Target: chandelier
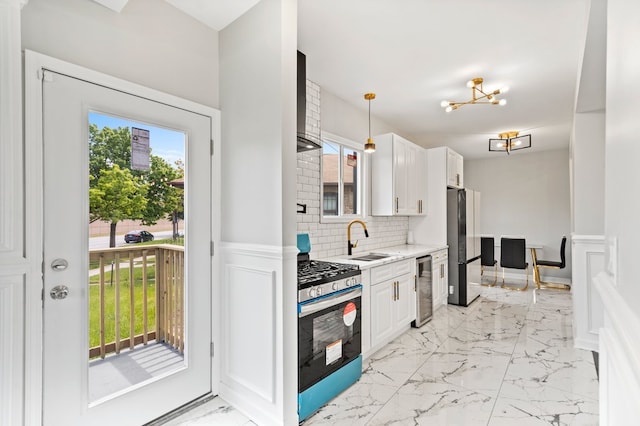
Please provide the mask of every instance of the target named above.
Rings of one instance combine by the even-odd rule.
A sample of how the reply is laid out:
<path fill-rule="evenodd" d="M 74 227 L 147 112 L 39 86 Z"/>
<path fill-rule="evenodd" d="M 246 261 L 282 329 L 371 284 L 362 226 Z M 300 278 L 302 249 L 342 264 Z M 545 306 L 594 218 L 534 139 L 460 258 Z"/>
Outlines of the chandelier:
<path fill-rule="evenodd" d="M 470 104 L 479 104 L 506 105 L 506 99 L 496 99 L 497 95 L 506 93 L 508 91 L 508 87 L 504 87 L 490 92 L 485 92 L 483 88 L 483 78 L 477 77 L 467 82 L 467 87 L 472 89 L 472 98 L 465 102 L 449 101 L 445 100 L 441 102 L 441 106 L 448 112 L 458 109 L 460 106 Z"/>
<path fill-rule="evenodd" d="M 511 131 L 498 134 L 499 139 L 489 139 L 489 151 L 502 152 L 506 152 L 508 155 L 512 151 L 523 149 L 531 147 L 531 134 L 519 136 L 519 131 Z"/>

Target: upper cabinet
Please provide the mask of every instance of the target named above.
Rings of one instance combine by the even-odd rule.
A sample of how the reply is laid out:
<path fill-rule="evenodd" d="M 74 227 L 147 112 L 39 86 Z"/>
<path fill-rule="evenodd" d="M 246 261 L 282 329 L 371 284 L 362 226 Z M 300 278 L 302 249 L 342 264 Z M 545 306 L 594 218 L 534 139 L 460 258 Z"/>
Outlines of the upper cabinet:
<path fill-rule="evenodd" d="M 372 215 L 377 216 L 410 215 L 426 215 L 426 163 L 426 150 L 419 146 L 395 134 L 384 134 L 374 138 L 376 145 L 376 152 L 371 154 L 372 194 Z"/>
<path fill-rule="evenodd" d="M 455 188 L 464 188 L 463 173 L 463 157 L 459 154 L 451 149 L 447 148 L 447 186 Z"/>

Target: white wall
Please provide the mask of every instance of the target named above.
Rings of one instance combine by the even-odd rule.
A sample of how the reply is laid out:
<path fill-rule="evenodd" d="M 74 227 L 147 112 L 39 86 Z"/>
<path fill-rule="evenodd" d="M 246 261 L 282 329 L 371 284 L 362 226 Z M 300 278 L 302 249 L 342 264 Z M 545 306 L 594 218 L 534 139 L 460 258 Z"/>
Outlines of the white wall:
<path fill-rule="evenodd" d="M 640 230 L 638 223 L 638 213 L 640 202 L 636 189 L 640 183 L 640 145 L 637 140 L 640 129 L 640 88 L 636 83 L 640 68 L 640 3 L 623 0 L 607 0 L 606 128 L 605 133 L 605 272 L 598 275 L 595 284 L 605 306 L 604 325 L 600 332 L 600 424 L 604 426 L 624 424 L 640 417 L 640 408 L 637 403 L 640 398 L 640 345 L 638 339 L 640 332 L 640 286 L 638 282 L 638 266 Z"/>
<path fill-rule="evenodd" d="M 604 231 L 604 176 L 605 150 L 604 146 L 605 128 L 605 115 L 603 111 L 575 114 L 574 128 L 571 152 L 572 152 L 573 208 L 573 233 L 587 235 L 602 235 Z"/>
<path fill-rule="evenodd" d="M 223 240 L 230 241 L 281 245 L 285 242 L 295 246 L 295 232 L 296 76 L 296 16 L 293 24 L 286 22 L 277 7 L 268 7 L 272 0 L 260 3 L 220 32 L 220 52 L 221 88 L 221 108 L 223 112 L 223 181 L 227 183 L 223 189 L 224 217 Z"/>
<path fill-rule="evenodd" d="M 632 301 L 640 300 L 640 289 L 637 269 L 640 235 L 640 226 L 638 226 L 638 212 L 640 208 L 640 197 L 636 196 L 636 189 L 640 184 L 640 168 L 638 164 L 640 157 L 640 145 L 637 138 L 640 133 L 640 87 L 635 83 L 640 72 L 640 45 L 636 42 L 640 36 L 640 4 L 621 0 L 609 0 L 609 22 L 608 27 L 606 125 L 605 220 L 605 233 L 608 238 L 617 238 L 618 244 L 619 266 L 617 283 L 619 292 L 625 300 Z M 633 311 L 640 315 L 640 305 L 632 303 Z"/>
<path fill-rule="evenodd" d="M 321 126 L 322 130 L 345 138 L 357 142 L 362 141 L 363 147 L 368 137 L 369 122 L 368 121 L 368 102 L 364 98 L 364 92 L 362 100 L 362 108 L 355 108 L 334 94 L 321 88 Z M 391 126 L 376 116 L 375 111 L 377 100 L 371 100 L 371 134 L 375 141 L 375 135 L 390 133 L 395 133 L 415 143 L 411 136 L 400 130 Z"/>
<path fill-rule="evenodd" d="M 288 425 L 297 423 L 297 368 L 297 349 L 296 228 L 296 124 L 297 0 L 263 0 L 220 32 L 220 102 L 222 113 L 222 194 L 223 222 L 222 338 L 223 354 L 221 373 L 220 395 L 250 417 L 258 425 Z"/>
<path fill-rule="evenodd" d="M 163 1 L 153 0 L 131 0 L 119 14 L 90 0 L 30 0 L 22 11 L 22 47 L 28 49 L 184 98 L 212 107 L 218 107 L 218 33 Z"/>
<path fill-rule="evenodd" d="M 512 155 L 497 154 L 494 159 L 464 160 L 464 173 L 465 187 L 481 192 L 481 234 L 493 234 L 497 239 L 502 235 L 524 235 L 530 242 L 542 245 L 544 250 L 538 252 L 538 256 L 543 259 L 558 260 L 561 237 L 565 235 L 570 238 L 569 154 L 568 150 L 562 150 L 535 152 L 535 138 L 532 151 L 524 153 L 516 153 Z M 567 267 L 562 270 L 549 270 L 548 276 L 571 277 L 571 260 L 570 244 L 567 244 Z"/>

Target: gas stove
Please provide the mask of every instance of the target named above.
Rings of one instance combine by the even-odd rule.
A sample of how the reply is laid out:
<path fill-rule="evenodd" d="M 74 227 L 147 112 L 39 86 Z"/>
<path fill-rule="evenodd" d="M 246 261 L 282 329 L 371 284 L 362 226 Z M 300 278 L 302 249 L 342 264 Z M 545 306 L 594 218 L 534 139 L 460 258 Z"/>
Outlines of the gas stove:
<path fill-rule="evenodd" d="M 302 260 L 298 262 L 298 303 L 310 300 L 360 284 L 361 278 L 360 268 L 356 265 L 313 260 Z"/>

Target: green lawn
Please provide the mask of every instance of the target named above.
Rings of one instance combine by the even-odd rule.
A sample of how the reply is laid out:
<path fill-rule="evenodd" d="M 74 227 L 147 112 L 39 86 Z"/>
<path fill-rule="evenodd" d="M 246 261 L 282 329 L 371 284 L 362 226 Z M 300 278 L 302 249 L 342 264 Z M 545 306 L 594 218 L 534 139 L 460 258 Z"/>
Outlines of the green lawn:
<path fill-rule="evenodd" d="M 89 303 L 89 347 L 94 347 L 100 345 L 100 308 L 99 303 L 100 289 L 98 276 L 94 276 L 90 278 Z M 120 339 L 129 337 L 130 299 L 129 268 L 120 268 Z M 115 342 L 115 299 L 116 283 L 110 285 L 111 273 L 109 269 L 105 274 L 105 343 Z M 134 280 L 135 334 L 141 334 L 143 330 L 143 300 L 142 267 L 134 267 Z M 155 330 L 155 268 L 152 264 L 147 266 L 147 294 L 148 330 Z"/>
<path fill-rule="evenodd" d="M 89 347 L 100 346 L 100 296 L 99 275 L 89 276 Z M 112 282 L 111 265 L 105 265 L 105 343 L 115 342 L 115 293 L 116 287 L 115 272 Z M 128 266 L 120 268 L 120 338 L 124 339 L 129 337 L 130 326 L 129 322 L 130 314 L 130 289 L 128 260 L 123 258 L 123 262 Z M 136 336 L 143 332 L 143 300 L 142 261 L 134 261 L 134 303 L 135 309 L 134 332 Z M 148 256 L 147 261 L 147 290 L 148 330 L 151 331 L 155 330 L 155 256 Z M 184 237 L 177 240 L 167 239 L 133 244 L 133 246 L 163 244 L 184 245 Z M 99 262 L 95 261 L 90 263 L 90 269 L 99 269 Z"/>

